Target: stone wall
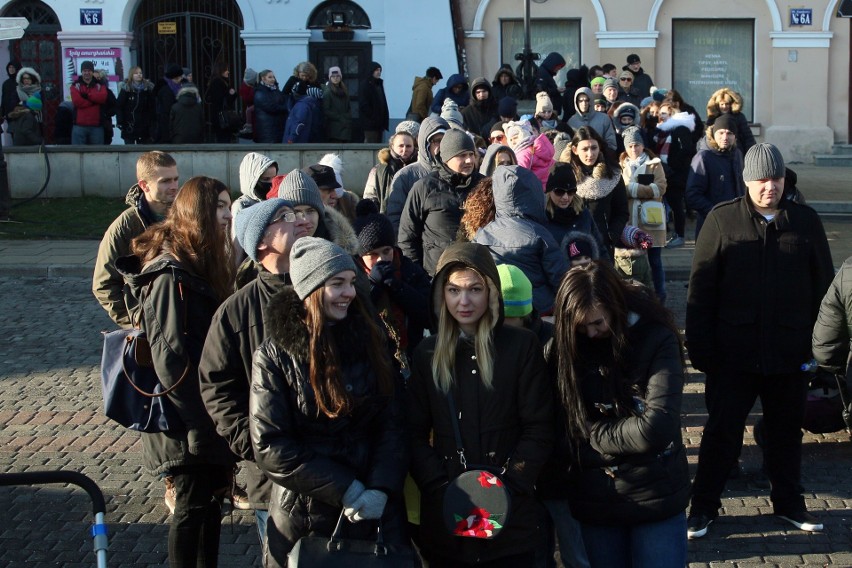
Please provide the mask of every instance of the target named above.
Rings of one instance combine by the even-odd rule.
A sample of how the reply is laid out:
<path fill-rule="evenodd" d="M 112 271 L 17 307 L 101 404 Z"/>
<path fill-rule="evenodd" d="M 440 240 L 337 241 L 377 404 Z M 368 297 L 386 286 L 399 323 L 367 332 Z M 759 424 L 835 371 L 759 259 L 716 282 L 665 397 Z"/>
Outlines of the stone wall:
<path fill-rule="evenodd" d="M 377 150 L 384 146 L 377 144 L 354 144 L 343 147 L 323 144 L 301 145 L 265 145 L 131 146 L 47 146 L 47 154 L 50 170 L 50 179 L 43 197 L 73 197 L 87 195 L 121 198 L 136 181 L 135 165 L 139 155 L 144 151 L 159 149 L 174 155 L 182 182 L 196 175 L 205 175 L 220 179 L 229 185 L 233 192 L 239 192 L 239 165 L 246 153 L 253 151 L 265 154 L 276 160 L 281 174 L 318 162 L 327 153 L 339 153 L 344 164 L 343 181 L 345 188 L 360 195 L 370 170 L 375 164 Z M 8 176 L 13 198 L 30 197 L 41 188 L 47 173 L 44 154 L 36 147 L 4 147 L 8 170 Z"/>

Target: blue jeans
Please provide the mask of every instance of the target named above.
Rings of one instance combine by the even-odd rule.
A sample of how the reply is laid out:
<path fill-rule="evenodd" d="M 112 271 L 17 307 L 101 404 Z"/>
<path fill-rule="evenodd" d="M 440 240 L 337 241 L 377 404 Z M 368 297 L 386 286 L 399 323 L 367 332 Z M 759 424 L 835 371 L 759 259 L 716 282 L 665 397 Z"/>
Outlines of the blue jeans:
<path fill-rule="evenodd" d="M 678 514 L 662 521 L 625 526 L 602 526 L 581 524 L 583 538 L 588 556 L 592 567 L 617 568 L 621 567 L 642 568 L 683 568 L 687 561 L 687 526 L 685 513 Z"/>
<path fill-rule="evenodd" d="M 104 130 L 102 126 L 82 126 L 74 125 L 72 129 L 72 145 L 104 145 Z"/>
<path fill-rule="evenodd" d="M 648 258 L 651 269 L 653 282 L 656 294 L 661 304 L 665 305 L 666 296 L 665 273 L 661 257 L 662 247 L 652 247 L 648 252 Z"/>
<path fill-rule="evenodd" d="M 265 545 L 267 528 L 268 510 L 255 509 L 255 513 L 258 536 L 262 547 Z"/>
<path fill-rule="evenodd" d="M 590 568 L 590 563 L 586 552 L 579 522 L 573 518 L 567 500 L 544 500 L 543 502 L 550 516 L 559 545 L 560 554 L 563 565 L 567 568 Z"/>

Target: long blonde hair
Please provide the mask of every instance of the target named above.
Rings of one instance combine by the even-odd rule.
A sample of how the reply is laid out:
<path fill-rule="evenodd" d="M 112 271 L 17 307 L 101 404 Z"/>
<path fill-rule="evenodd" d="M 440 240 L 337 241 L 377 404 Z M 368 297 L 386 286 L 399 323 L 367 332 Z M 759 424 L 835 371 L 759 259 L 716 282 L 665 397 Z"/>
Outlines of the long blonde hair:
<path fill-rule="evenodd" d="M 443 289 L 452 274 L 462 270 L 472 270 L 481 278 L 488 294 L 488 308 L 478 322 L 475 335 L 473 339 L 479 375 L 487 390 L 492 388 L 494 355 L 493 340 L 494 314 L 492 306 L 495 292 L 486 277 L 477 270 L 464 264 L 459 263 L 446 270 L 446 277 L 441 284 L 440 295 L 440 305 L 437 338 L 431 364 L 433 379 L 437 388 L 442 392 L 447 393 L 453 384 L 457 349 L 460 333 L 459 325 L 446 308 Z"/>

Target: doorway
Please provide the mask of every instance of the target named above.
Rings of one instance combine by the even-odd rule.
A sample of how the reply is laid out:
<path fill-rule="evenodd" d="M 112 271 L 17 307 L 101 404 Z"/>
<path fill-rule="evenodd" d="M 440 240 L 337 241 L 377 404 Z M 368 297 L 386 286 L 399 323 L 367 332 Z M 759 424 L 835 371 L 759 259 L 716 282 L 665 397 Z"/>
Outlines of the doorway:
<path fill-rule="evenodd" d="M 238 91 L 245 67 L 245 47 L 240 37 L 243 26 L 242 13 L 234 0 L 225 0 L 214 2 L 207 0 L 142 0 L 133 18 L 134 40 L 130 50 L 135 52 L 137 65 L 141 66 L 146 76 L 154 83 L 163 76 L 166 68 L 173 63 L 192 71 L 192 81 L 198 88 L 203 100 L 213 65 L 217 62 L 227 62 L 231 71 L 230 86 Z M 212 141 L 211 114 L 205 104 L 205 119 L 207 139 Z"/>
<path fill-rule="evenodd" d="M 363 128 L 360 123 L 358 102 L 359 98 L 360 83 L 365 77 L 372 58 L 372 44 L 368 42 L 311 42 L 309 46 L 309 61 L 313 62 L 317 68 L 320 82 L 326 82 L 328 75 L 328 69 L 333 66 L 339 66 L 346 86 L 349 92 L 353 117 L 352 141 L 359 142 L 363 141 Z"/>

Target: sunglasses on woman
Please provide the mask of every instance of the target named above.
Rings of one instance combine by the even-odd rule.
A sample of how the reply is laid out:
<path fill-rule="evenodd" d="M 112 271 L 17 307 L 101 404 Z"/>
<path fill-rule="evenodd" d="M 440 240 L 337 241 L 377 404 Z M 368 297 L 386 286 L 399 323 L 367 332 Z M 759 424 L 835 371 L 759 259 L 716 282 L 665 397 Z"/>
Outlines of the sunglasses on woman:
<path fill-rule="evenodd" d="M 494 143 L 499 142 L 503 142 L 507 139 L 506 138 L 505 134 L 495 134 L 497 135 L 493 135 L 490 137 L 490 141 Z"/>
<path fill-rule="evenodd" d="M 562 197 L 566 195 L 572 195 L 576 193 L 576 188 L 567 189 L 563 188 L 556 188 L 551 191 L 558 197 Z"/>

